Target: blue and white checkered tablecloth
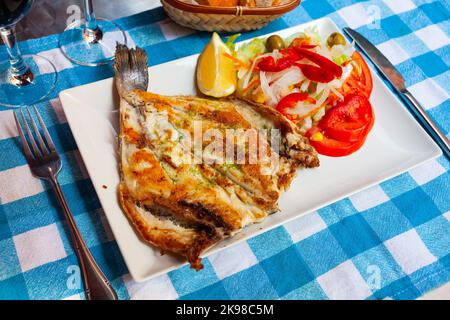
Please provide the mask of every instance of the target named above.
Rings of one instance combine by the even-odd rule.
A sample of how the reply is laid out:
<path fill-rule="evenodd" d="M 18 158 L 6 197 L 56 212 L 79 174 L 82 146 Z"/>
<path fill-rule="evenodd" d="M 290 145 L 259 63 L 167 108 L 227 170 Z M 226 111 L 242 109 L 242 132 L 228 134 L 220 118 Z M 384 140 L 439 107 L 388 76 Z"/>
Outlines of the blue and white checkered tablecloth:
<path fill-rule="evenodd" d="M 450 162 L 443 157 L 425 164 L 409 172 L 204 259 L 205 270 L 197 273 L 186 266 L 141 284 L 132 281 L 112 235 L 61 108 L 57 93 L 65 89 L 113 76 L 112 66 L 93 68 L 74 65 L 65 59 L 57 48 L 57 35 L 23 42 L 21 46 L 23 53 L 39 53 L 52 59 L 58 67 L 59 75 L 57 88 L 49 101 L 38 106 L 65 162 L 60 180 L 77 223 L 96 259 L 122 298 L 199 299 L 207 298 L 228 299 L 385 299 L 414 299 L 450 280 Z M 48 185 L 32 177 L 21 151 L 13 121 L 13 111 L 0 108 L 0 299 L 43 299 L 84 298 L 77 278 L 77 261 L 67 237 L 66 225 L 55 198 Z M 382 0 L 366 1 L 344 0 L 305 0 L 300 7 L 261 30 L 244 34 L 244 39 L 275 31 L 326 16 L 331 17 L 340 27 L 349 26 L 356 29 L 376 44 L 398 68 L 407 80 L 408 88 L 423 104 L 448 136 L 450 125 L 450 6 L 449 0 Z M 196 32 L 177 26 L 167 18 L 162 9 L 157 9 L 118 20 L 135 44 L 145 48 L 153 65 L 199 52 L 210 38 L 210 34 Z M 0 50 L 0 61 L 7 59 L 3 46 Z"/>

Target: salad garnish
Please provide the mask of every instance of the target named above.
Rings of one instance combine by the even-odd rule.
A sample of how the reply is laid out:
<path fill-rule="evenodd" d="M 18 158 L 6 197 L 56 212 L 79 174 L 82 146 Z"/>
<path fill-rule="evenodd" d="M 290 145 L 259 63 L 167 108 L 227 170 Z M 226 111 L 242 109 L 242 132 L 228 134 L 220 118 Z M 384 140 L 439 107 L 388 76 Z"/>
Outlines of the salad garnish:
<path fill-rule="evenodd" d="M 347 42 L 344 36 L 336 31 L 323 39 L 317 28 L 314 27 L 286 38 L 276 35 L 272 35 L 266 38 L 256 38 L 239 46 L 235 46 L 234 42 L 240 35 L 228 37 L 226 44 L 231 53 L 225 53 L 226 57 L 233 62 L 236 69 L 237 81 L 236 96 L 273 107 L 298 126 L 309 139 L 318 152 L 330 156 L 341 156 L 351 154 L 361 147 L 373 125 L 374 114 L 369 99 L 372 89 L 372 78 L 369 68 L 352 43 Z"/>

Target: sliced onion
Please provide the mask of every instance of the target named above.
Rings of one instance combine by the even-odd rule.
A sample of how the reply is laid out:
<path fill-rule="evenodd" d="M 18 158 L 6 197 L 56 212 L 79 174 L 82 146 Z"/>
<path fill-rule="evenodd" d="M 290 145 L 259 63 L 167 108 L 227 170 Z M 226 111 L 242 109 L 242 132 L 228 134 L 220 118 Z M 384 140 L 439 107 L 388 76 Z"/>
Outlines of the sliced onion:
<path fill-rule="evenodd" d="M 335 79 L 329 83 L 328 84 L 328 88 L 338 88 L 342 87 L 342 80 L 340 79 Z"/>
<path fill-rule="evenodd" d="M 311 112 L 317 108 L 317 105 L 315 104 L 311 104 L 300 101 L 301 102 L 297 102 L 296 106 L 293 108 L 286 110 L 285 112 L 292 115 L 296 115 L 300 117 L 304 117 L 311 113 Z"/>
<path fill-rule="evenodd" d="M 344 100 L 344 96 L 335 88 L 331 88 L 331 92 L 338 97 L 340 101 L 343 101 Z"/>
<path fill-rule="evenodd" d="M 304 80 L 300 88 L 301 93 L 302 92 L 306 92 L 308 89 L 311 82 L 311 81 L 307 79 L 305 80 Z"/>
<path fill-rule="evenodd" d="M 302 124 L 301 129 L 305 130 L 309 130 L 312 126 L 312 124 L 313 122 L 311 117 L 307 117 L 303 120 Z"/>
<path fill-rule="evenodd" d="M 265 96 L 269 99 L 268 103 L 270 106 L 274 106 L 276 105 L 278 101 L 272 91 L 272 90 L 269 85 L 268 81 L 266 77 L 265 72 L 261 71 L 260 72 L 260 78 L 261 88 Z"/>
<path fill-rule="evenodd" d="M 255 59 L 254 59 L 251 66 L 246 75 L 244 80 L 243 87 L 244 88 L 248 87 L 248 85 L 250 81 L 250 79 L 253 74 L 253 73 L 258 61 L 259 60 L 265 57 L 272 56 L 272 53 L 268 53 L 257 56 Z"/>
<path fill-rule="evenodd" d="M 270 89 L 271 88 L 274 95 L 278 100 L 290 93 L 292 86 L 301 82 L 305 78 L 299 68 L 295 67 L 291 67 L 284 73 L 282 77 L 281 77 L 270 85 Z"/>
<path fill-rule="evenodd" d="M 346 45 L 334 45 L 331 49 L 330 51 L 332 56 L 335 57 L 339 57 L 342 55 L 346 55 L 347 57 L 351 57 L 353 54 L 355 50 L 355 48 L 353 44 L 348 44 Z"/>
<path fill-rule="evenodd" d="M 241 68 L 238 70 L 237 77 L 238 75 L 238 79 L 242 79 L 247 73 L 248 70 L 245 68 Z"/>
<path fill-rule="evenodd" d="M 340 79 L 334 79 L 333 81 L 329 82 L 326 86 L 324 90 L 326 89 L 333 93 L 341 100 L 345 99 L 344 98 L 342 94 L 337 90 L 342 87 L 342 80 Z"/>
<path fill-rule="evenodd" d="M 332 60 L 332 54 L 328 48 L 328 47 L 322 45 L 315 48 L 316 53 L 317 53 L 325 57 L 330 60 Z"/>
<path fill-rule="evenodd" d="M 341 69 L 343 69 L 343 73 L 342 74 L 341 79 L 344 80 L 350 76 L 353 70 L 353 65 L 350 63 L 348 64 L 344 67 Z"/>
<path fill-rule="evenodd" d="M 318 122 L 319 121 L 322 119 L 326 112 L 325 107 L 320 108 L 315 114 L 314 114 L 312 118 L 313 120 Z"/>
<path fill-rule="evenodd" d="M 330 91 L 331 90 L 327 88 L 325 89 L 324 89 L 322 93 L 320 98 L 317 100 L 316 105 L 318 107 L 322 106 L 323 103 L 328 99 Z"/>
<path fill-rule="evenodd" d="M 253 61 L 253 62 L 250 68 L 246 74 L 244 80 L 242 87 L 245 88 L 247 88 L 250 81 L 250 79 L 253 73 L 254 68 L 258 59 L 258 57 L 256 57 Z"/>
<path fill-rule="evenodd" d="M 328 84 L 326 83 L 319 83 L 321 82 L 317 83 L 316 90 L 316 92 L 314 93 L 319 94 L 327 88 L 328 88 Z"/>
<path fill-rule="evenodd" d="M 269 84 L 277 80 L 283 76 L 287 71 L 289 69 L 287 69 L 277 72 L 266 72 L 266 77 L 269 83 Z"/>
<path fill-rule="evenodd" d="M 289 69 L 284 69 L 284 70 L 277 72 L 266 72 L 266 77 L 269 83 L 269 84 L 275 81 L 276 81 L 282 77 L 285 73 L 289 71 Z"/>
<path fill-rule="evenodd" d="M 299 101 L 294 108 L 290 108 L 285 111 L 287 113 L 293 115 L 297 115 L 301 116 L 306 115 L 312 110 L 313 110 L 315 106 L 314 104 L 304 103 L 303 101 Z"/>
<path fill-rule="evenodd" d="M 324 89 L 322 95 L 318 101 L 314 104 L 304 103 L 306 102 L 301 101 L 297 102 L 296 106 L 293 108 L 286 110 L 287 114 L 297 115 L 301 117 L 307 115 L 312 111 L 318 108 L 326 101 L 328 97 L 330 92 L 329 89 Z"/>
<path fill-rule="evenodd" d="M 272 55 L 276 62 L 277 60 L 284 56 L 278 51 L 280 50 L 276 49 L 272 51 Z"/>

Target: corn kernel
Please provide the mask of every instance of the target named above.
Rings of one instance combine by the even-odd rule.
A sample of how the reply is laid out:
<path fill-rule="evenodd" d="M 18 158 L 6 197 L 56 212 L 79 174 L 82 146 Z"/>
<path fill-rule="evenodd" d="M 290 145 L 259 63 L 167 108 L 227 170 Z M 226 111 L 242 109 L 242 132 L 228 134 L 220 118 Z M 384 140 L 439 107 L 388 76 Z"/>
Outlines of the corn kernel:
<path fill-rule="evenodd" d="M 324 137 L 322 133 L 321 132 L 317 132 L 313 134 L 310 138 L 310 140 L 315 141 L 323 141 Z"/>

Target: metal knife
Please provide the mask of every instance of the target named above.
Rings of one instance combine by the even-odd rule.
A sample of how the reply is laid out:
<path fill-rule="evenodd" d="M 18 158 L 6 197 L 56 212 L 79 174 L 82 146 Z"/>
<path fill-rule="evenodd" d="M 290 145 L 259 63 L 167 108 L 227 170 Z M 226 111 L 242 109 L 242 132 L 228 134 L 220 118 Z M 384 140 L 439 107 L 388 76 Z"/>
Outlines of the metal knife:
<path fill-rule="evenodd" d="M 371 60 L 381 73 L 398 92 L 401 96 L 413 106 L 411 109 L 423 126 L 426 129 L 443 151 L 447 158 L 450 158 L 450 144 L 449 140 L 440 129 L 417 100 L 415 98 L 406 88 L 405 81 L 403 77 L 389 60 L 370 42 L 362 35 L 351 28 L 345 27 L 344 30 L 356 43 Z"/>

